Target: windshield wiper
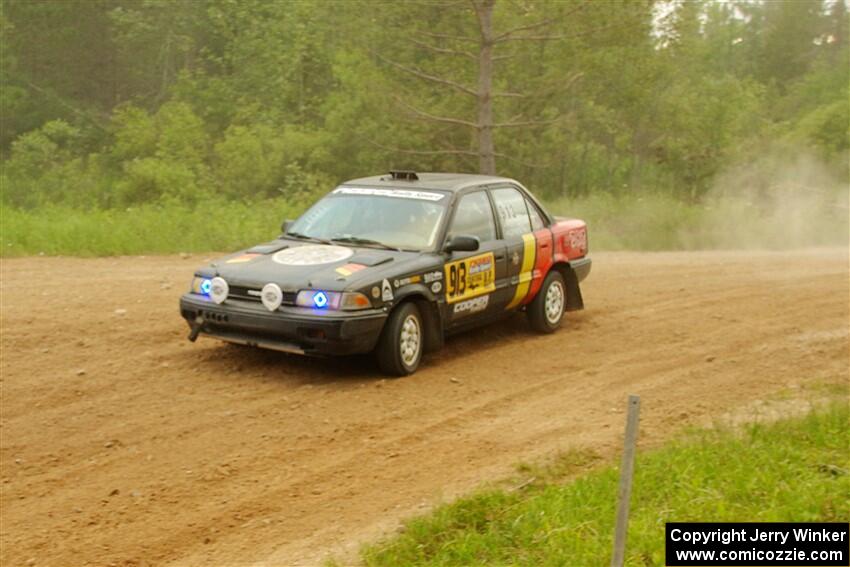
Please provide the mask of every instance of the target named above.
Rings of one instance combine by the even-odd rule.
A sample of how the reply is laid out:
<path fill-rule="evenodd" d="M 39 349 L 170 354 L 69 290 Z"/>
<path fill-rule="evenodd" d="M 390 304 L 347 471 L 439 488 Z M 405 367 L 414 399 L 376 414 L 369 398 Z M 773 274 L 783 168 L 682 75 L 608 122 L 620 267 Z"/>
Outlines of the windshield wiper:
<path fill-rule="evenodd" d="M 290 237 L 302 240 L 317 242 L 329 245 L 333 243 L 329 240 L 317 237 L 310 236 L 303 234 L 295 232 L 287 232 L 283 235 Z"/>
<path fill-rule="evenodd" d="M 340 242 L 368 246 L 374 246 L 393 251 L 400 251 L 400 249 L 386 244 L 376 240 L 351 236 L 344 236 L 342 237 L 336 237 L 331 239 L 332 242 Z"/>

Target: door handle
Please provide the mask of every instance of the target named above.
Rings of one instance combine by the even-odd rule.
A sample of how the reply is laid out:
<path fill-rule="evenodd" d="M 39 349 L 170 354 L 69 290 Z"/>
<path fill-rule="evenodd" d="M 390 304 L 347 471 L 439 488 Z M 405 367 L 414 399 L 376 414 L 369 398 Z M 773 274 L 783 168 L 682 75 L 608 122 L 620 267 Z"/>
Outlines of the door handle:
<path fill-rule="evenodd" d="M 498 254 L 494 256 L 496 260 L 501 260 L 505 258 L 505 254 L 503 252 L 502 254 Z"/>

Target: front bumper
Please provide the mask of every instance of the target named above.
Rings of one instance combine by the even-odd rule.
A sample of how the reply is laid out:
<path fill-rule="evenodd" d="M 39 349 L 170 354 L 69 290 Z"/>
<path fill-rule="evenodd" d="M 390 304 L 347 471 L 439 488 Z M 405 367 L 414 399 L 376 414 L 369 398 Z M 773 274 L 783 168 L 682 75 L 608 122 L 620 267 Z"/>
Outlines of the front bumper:
<path fill-rule="evenodd" d="M 230 299 L 219 305 L 204 296 L 188 293 L 180 298 L 180 312 L 191 328 L 204 335 L 235 343 L 300 354 L 317 355 L 340 355 L 370 352 L 375 347 L 388 314 L 382 310 L 372 309 L 354 312 L 322 311 L 297 307 L 281 307 L 277 312 L 270 312 L 259 302 Z"/>

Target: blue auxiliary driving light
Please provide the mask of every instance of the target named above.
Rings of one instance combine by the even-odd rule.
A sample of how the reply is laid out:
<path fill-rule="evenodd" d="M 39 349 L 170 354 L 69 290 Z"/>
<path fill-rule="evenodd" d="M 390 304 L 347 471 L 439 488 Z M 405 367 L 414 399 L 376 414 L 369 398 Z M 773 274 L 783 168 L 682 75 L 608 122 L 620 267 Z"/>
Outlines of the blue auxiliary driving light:
<path fill-rule="evenodd" d="M 203 278 L 200 284 L 200 289 L 201 293 L 208 296 L 210 293 L 212 285 L 211 283 L 211 279 Z"/>
<path fill-rule="evenodd" d="M 313 299 L 314 305 L 319 308 L 324 308 L 328 303 L 328 297 L 323 291 L 319 291 L 315 293 Z"/>

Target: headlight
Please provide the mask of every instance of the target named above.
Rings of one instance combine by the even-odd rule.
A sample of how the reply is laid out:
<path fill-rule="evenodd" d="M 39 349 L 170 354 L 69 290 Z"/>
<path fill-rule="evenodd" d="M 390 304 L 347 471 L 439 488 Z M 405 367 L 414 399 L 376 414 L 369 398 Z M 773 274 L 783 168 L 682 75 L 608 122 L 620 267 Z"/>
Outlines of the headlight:
<path fill-rule="evenodd" d="M 336 292 L 317 290 L 301 290 L 296 297 L 296 305 L 303 307 L 307 307 L 317 309 L 340 310 L 357 310 L 371 307 L 371 302 L 364 294 L 357 292 Z"/>
<path fill-rule="evenodd" d="M 209 296 L 211 289 L 211 279 L 205 277 L 195 276 L 192 281 L 191 288 L 192 293 L 204 295 Z"/>

